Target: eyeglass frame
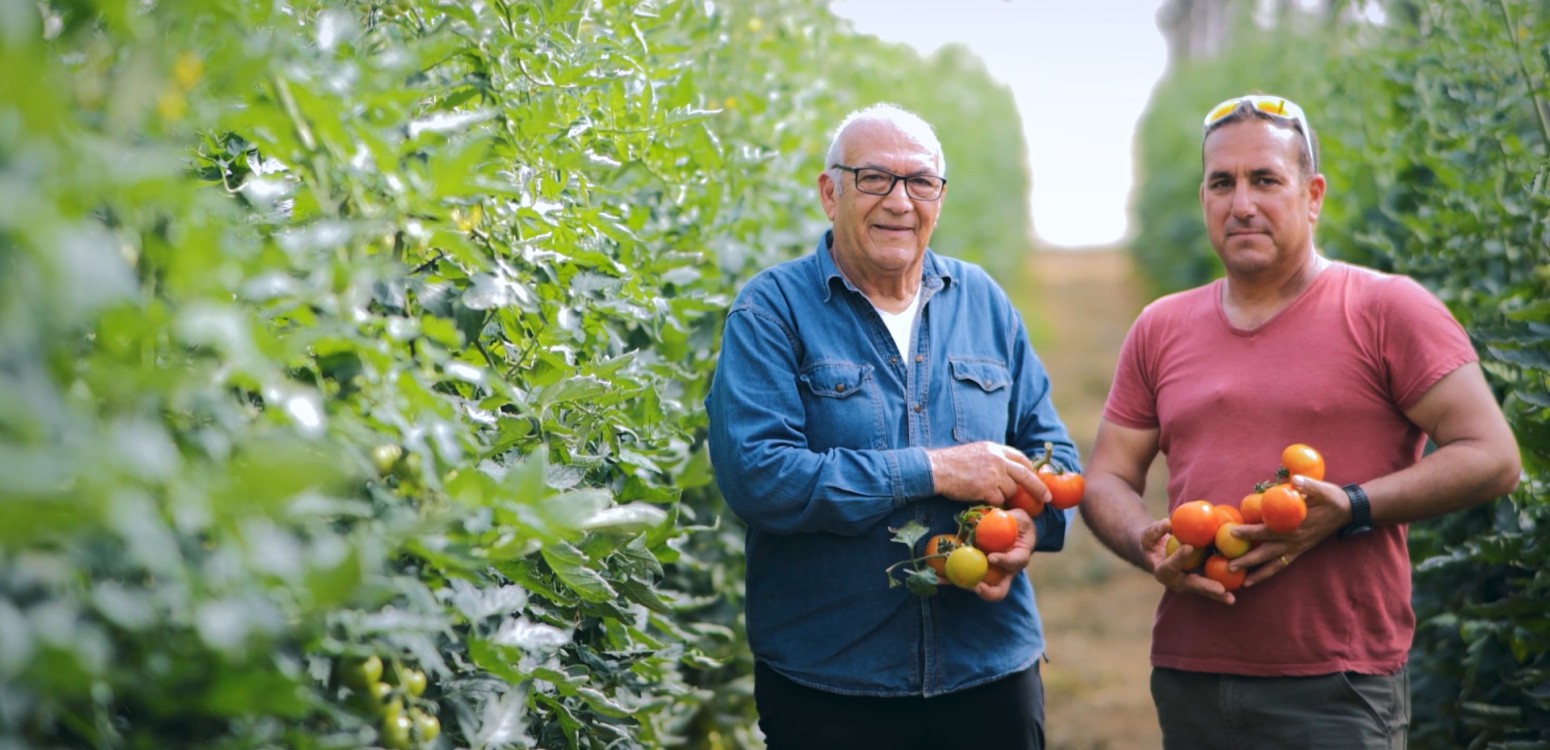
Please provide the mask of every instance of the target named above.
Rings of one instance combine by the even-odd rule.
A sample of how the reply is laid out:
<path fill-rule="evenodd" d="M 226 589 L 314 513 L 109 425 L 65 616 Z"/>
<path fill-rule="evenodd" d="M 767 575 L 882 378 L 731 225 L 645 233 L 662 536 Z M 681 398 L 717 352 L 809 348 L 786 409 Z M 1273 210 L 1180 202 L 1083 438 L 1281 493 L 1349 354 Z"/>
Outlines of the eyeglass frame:
<path fill-rule="evenodd" d="M 1261 94 L 1248 94 L 1227 99 L 1208 109 L 1202 123 L 1202 138 L 1209 134 L 1215 127 L 1234 114 L 1243 102 L 1248 102 L 1252 109 L 1275 121 L 1291 122 L 1303 137 L 1306 152 L 1309 158 L 1309 168 L 1313 173 L 1318 171 L 1318 161 L 1314 146 L 1311 127 L 1301 106 L 1287 98 L 1273 95 Z M 1261 105 L 1267 103 L 1275 103 L 1280 112 L 1265 109 Z M 1222 113 L 1212 117 L 1217 111 Z"/>
<path fill-rule="evenodd" d="M 867 195 L 886 196 L 891 194 L 900 181 L 904 182 L 906 196 L 914 200 L 933 202 L 940 200 L 945 191 L 947 178 L 937 175 L 926 173 L 918 173 L 910 175 L 900 175 L 884 169 L 868 166 L 854 167 L 835 163 L 831 165 L 830 169 L 838 169 L 850 172 L 853 176 L 853 183 L 857 191 Z M 860 185 L 860 173 L 863 169 L 879 173 L 889 176 L 891 180 L 887 188 L 881 192 L 874 192 L 863 189 Z M 935 196 L 928 198 L 920 197 L 911 192 L 909 179 L 926 178 L 940 182 Z"/>

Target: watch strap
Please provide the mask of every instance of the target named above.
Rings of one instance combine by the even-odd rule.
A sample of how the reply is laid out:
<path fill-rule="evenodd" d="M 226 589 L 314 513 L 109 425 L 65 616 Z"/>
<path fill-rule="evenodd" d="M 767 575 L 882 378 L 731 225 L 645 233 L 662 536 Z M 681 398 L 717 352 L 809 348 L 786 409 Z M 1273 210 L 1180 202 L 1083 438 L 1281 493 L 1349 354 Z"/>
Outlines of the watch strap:
<path fill-rule="evenodd" d="M 1357 483 L 1343 485 L 1342 489 L 1349 499 L 1352 517 L 1350 522 L 1338 532 L 1340 539 L 1372 531 L 1370 504 L 1369 500 L 1365 492 Z"/>

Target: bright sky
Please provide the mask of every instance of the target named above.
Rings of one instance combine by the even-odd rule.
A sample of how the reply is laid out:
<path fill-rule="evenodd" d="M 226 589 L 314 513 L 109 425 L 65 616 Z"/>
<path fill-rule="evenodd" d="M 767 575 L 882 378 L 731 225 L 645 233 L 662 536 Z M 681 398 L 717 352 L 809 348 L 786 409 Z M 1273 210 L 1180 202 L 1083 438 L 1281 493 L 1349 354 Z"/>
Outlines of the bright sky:
<path fill-rule="evenodd" d="M 1133 174 L 1132 146 L 1134 126 L 1166 64 L 1166 49 L 1154 16 L 1162 0 L 831 0 L 832 12 L 853 22 L 856 31 L 910 44 L 926 54 L 947 43 L 963 43 L 984 61 L 991 75 L 1011 88 L 1023 120 L 1032 174 L 1032 218 L 1036 234 L 1049 245 L 1076 247 L 1111 243 L 1124 239 L 1129 231 L 1127 207 Z"/>

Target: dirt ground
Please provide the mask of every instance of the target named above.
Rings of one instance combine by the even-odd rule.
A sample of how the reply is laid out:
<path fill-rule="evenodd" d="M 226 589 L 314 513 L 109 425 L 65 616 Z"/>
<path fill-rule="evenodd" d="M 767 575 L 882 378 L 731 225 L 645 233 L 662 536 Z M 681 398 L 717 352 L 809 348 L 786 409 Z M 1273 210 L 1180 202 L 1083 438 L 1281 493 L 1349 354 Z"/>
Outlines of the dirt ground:
<path fill-rule="evenodd" d="M 1153 612 L 1160 590 L 1152 577 L 1122 562 L 1099 544 L 1078 519 L 1061 553 L 1038 557 L 1030 567 L 1044 624 L 1050 660 L 1044 667 L 1049 748 L 1053 750 L 1152 750 L 1162 745 L 1148 689 L 1148 650 Z M 1086 459 L 1089 455 L 1120 343 L 1147 297 L 1134 276 L 1128 256 L 1120 249 L 1071 251 L 1042 250 L 1032 256 L 1028 283 L 1012 295 L 1027 317 L 1036 349 L 1051 375 L 1057 407 Z M 1162 515 L 1164 475 L 1156 465 L 1148 483 L 1148 502 L 1155 517 Z"/>

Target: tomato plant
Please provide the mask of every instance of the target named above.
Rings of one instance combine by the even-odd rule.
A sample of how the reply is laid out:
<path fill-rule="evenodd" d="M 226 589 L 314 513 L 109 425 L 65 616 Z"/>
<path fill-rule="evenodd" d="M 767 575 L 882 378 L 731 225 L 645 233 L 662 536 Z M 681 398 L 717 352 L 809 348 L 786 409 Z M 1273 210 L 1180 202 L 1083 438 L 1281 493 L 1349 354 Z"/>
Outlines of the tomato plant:
<path fill-rule="evenodd" d="M 1279 533 L 1287 533 L 1296 529 L 1306 517 L 1307 509 L 1305 497 L 1289 484 L 1278 484 L 1266 490 L 1263 494 L 1261 505 L 1264 524 L 1272 531 Z"/>
<path fill-rule="evenodd" d="M 1170 515 L 1171 533 L 1183 543 L 1198 548 L 1203 548 L 1213 543 L 1217 528 L 1221 521 L 1214 511 L 1211 503 L 1205 500 L 1196 500 L 1179 504 Z"/>
<path fill-rule="evenodd" d="M 1322 481 L 1325 474 L 1325 463 L 1321 453 L 1306 444 L 1297 443 L 1288 446 L 1284 449 L 1281 458 L 1281 469 L 1277 477 L 1284 480 L 1297 475 L 1305 476 L 1312 479 Z"/>

